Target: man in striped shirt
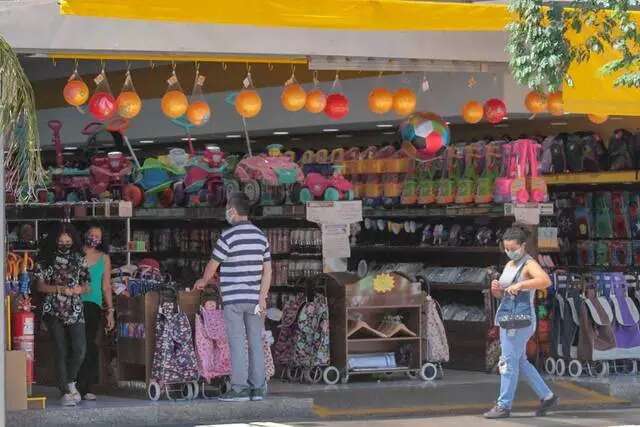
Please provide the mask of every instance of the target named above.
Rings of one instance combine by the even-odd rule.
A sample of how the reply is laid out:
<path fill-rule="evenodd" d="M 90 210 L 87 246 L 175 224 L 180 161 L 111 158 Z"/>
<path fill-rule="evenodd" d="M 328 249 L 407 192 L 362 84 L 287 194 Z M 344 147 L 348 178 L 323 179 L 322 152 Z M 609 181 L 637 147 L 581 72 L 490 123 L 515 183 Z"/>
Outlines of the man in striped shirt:
<path fill-rule="evenodd" d="M 196 282 L 195 289 L 204 289 L 220 266 L 220 289 L 224 310 L 224 315 L 229 343 L 232 369 L 231 380 L 232 388 L 219 399 L 223 401 L 251 401 L 264 400 L 266 380 L 263 344 L 264 314 L 266 310 L 266 302 L 272 275 L 270 250 L 266 235 L 248 220 L 250 207 L 247 197 L 242 193 L 233 193 L 228 200 L 225 215 L 231 227 L 223 231 L 215 246 L 210 260 L 201 279 Z M 248 358 L 245 343 L 248 342 Z"/>

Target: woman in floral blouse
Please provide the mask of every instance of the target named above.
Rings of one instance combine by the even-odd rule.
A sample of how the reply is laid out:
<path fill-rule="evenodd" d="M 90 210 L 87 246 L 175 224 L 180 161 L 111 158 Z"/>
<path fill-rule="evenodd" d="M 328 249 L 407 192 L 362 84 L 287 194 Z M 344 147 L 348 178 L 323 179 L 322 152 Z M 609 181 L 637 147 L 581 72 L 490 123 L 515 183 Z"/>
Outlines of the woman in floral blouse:
<path fill-rule="evenodd" d="M 49 235 L 47 242 L 48 249 L 44 249 L 36 269 L 37 289 L 45 295 L 42 308 L 43 319 L 54 343 L 56 368 L 59 388 L 63 396 L 62 401 L 63 406 L 76 406 L 81 398 L 76 386 L 76 380 L 86 352 L 85 323 L 81 295 L 88 291 L 89 274 L 85 260 L 80 251 L 81 245 L 78 233 L 71 224 L 61 223 Z"/>

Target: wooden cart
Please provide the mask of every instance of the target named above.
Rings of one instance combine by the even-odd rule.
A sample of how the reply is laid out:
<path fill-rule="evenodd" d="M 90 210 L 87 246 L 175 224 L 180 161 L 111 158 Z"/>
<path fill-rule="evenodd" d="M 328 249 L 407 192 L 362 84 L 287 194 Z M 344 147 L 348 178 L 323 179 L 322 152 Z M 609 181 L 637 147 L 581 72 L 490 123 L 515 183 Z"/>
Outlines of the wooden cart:
<path fill-rule="evenodd" d="M 421 328 L 422 305 L 424 296 L 419 283 L 414 283 L 407 277 L 397 273 L 384 273 L 371 275 L 361 279 L 350 273 L 335 273 L 325 275 L 330 309 L 331 327 L 331 358 L 342 383 L 347 383 L 351 375 L 405 373 L 411 377 L 419 376 L 424 380 L 433 379 L 436 368 L 432 363 L 423 363 L 421 340 L 423 335 Z M 364 336 L 349 335 L 349 320 L 356 316 L 375 329 L 385 315 L 401 315 L 403 324 L 416 336 Z M 386 354 L 397 363 L 382 367 L 358 368 L 353 367 L 355 358 L 369 354 L 381 355 Z"/>

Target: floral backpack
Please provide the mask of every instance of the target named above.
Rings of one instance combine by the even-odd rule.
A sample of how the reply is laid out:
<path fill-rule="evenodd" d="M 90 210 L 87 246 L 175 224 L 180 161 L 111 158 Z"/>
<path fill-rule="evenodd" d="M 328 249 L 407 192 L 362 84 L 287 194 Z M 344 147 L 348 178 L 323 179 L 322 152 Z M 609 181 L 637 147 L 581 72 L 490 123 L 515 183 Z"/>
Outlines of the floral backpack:
<path fill-rule="evenodd" d="M 422 339 L 423 357 L 427 362 L 449 362 L 449 348 L 445 330 L 438 308 L 436 301 L 428 294 L 422 307 L 422 325 L 423 335 Z"/>
<path fill-rule="evenodd" d="M 302 294 L 296 294 L 285 300 L 282 311 L 283 313 L 278 336 L 274 349 L 275 361 L 281 366 L 288 366 L 292 361 L 298 324 L 296 320 L 301 307 L 305 301 L 305 296 Z"/>
<path fill-rule="evenodd" d="M 208 381 L 229 374 L 231 368 L 230 353 L 225 327 L 224 319 L 222 310 L 208 310 L 201 306 L 200 313 L 196 315 L 195 322 L 195 332 L 198 361 L 198 368 L 200 375 Z"/>
<path fill-rule="evenodd" d="M 230 352 L 224 319 L 223 310 L 208 310 L 201 306 L 200 314 L 196 315 L 195 331 L 198 363 L 198 368 L 200 375 L 208 381 L 218 377 L 230 375 L 231 371 L 231 365 Z M 273 358 L 270 347 L 273 341 L 270 331 L 263 331 L 263 344 L 266 379 L 268 380 L 274 376 L 275 372 L 275 368 Z"/>
<path fill-rule="evenodd" d="M 295 365 L 305 367 L 311 367 L 328 365 L 330 359 L 329 336 L 329 311 L 326 297 L 322 295 L 316 295 L 313 301 L 307 303 L 301 308 L 297 317 L 297 328 L 295 336 L 294 352 L 295 356 Z"/>
<path fill-rule="evenodd" d="M 193 342 L 191 328 L 186 314 L 179 310 L 176 303 L 164 302 L 160 304 L 156 318 L 156 345 L 153 359 L 151 377 L 161 384 L 189 382 L 199 379 L 196 357 Z"/>

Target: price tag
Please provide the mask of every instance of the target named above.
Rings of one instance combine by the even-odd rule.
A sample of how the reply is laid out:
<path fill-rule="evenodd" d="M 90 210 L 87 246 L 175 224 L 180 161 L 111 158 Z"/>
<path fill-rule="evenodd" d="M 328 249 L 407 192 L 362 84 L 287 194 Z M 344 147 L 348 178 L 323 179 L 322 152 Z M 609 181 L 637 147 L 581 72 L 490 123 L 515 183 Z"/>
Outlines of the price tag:
<path fill-rule="evenodd" d="M 201 86 L 203 85 L 206 78 L 204 75 L 199 75 L 196 82 L 197 85 Z"/>
<path fill-rule="evenodd" d="M 251 86 L 252 82 L 251 78 L 248 74 L 247 76 L 243 81 L 244 88 L 249 88 Z"/>
<path fill-rule="evenodd" d="M 178 81 L 177 77 L 176 75 L 172 75 L 167 81 L 168 85 L 173 86 L 171 85 L 175 85 Z"/>
<path fill-rule="evenodd" d="M 101 73 L 95 77 L 94 81 L 96 85 L 100 85 L 104 80 L 105 78 L 103 74 Z"/>
<path fill-rule="evenodd" d="M 519 223 L 525 225 L 538 225 L 540 221 L 540 210 L 538 206 L 514 206 L 514 214 L 516 223 Z"/>

